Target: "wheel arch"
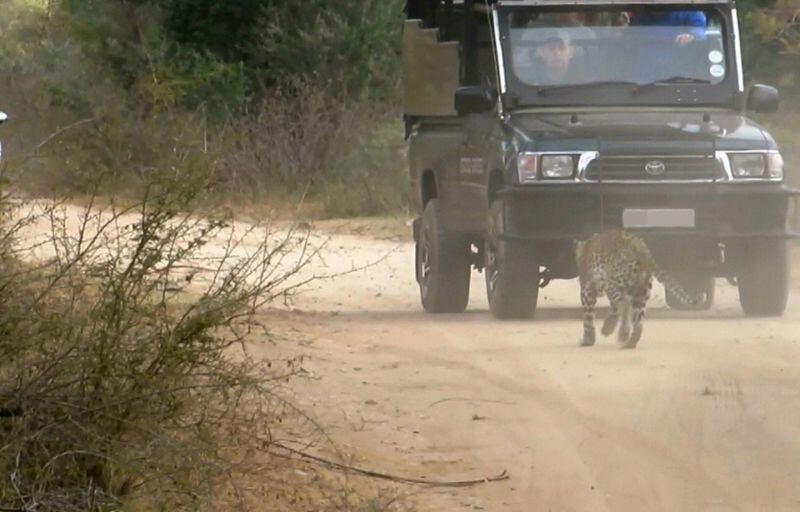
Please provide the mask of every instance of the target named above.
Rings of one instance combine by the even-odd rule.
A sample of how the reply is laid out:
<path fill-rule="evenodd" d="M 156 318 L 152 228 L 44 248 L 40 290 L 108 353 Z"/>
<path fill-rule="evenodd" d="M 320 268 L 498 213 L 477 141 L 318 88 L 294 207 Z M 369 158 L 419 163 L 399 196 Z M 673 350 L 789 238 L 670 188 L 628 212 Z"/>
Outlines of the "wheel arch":
<path fill-rule="evenodd" d="M 439 191 L 436 176 L 433 170 L 427 169 L 421 173 L 420 184 L 420 203 L 423 210 L 431 199 L 439 198 Z"/>

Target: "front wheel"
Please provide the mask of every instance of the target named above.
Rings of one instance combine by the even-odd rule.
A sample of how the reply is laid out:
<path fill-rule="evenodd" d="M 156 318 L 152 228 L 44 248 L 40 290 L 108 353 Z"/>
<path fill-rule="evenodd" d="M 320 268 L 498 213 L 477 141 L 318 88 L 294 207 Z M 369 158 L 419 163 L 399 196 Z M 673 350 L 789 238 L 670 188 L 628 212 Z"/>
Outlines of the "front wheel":
<path fill-rule="evenodd" d="M 421 301 L 424 309 L 430 313 L 462 313 L 466 308 L 469 298 L 471 264 L 470 259 L 470 244 L 463 235 L 446 230 L 443 223 L 441 209 L 438 199 L 431 199 L 425 208 L 416 245 L 415 260 L 416 275 L 420 290 Z"/>
<path fill-rule="evenodd" d="M 785 240 L 760 240 L 747 245 L 744 249 L 740 263 L 741 267 L 738 277 L 738 283 L 740 302 L 744 312 L 748 316 L 782 316 L 786 308 L 789 291 L 789 267 L 788 248 Z"/>
<path fill-rule="evenodd" d="M 539 283 L 539 268 L 531 250 L 524 245 L 501 239 L 500 235 L 508 232 L 507 216 L 505 201 L 501 199 L 492 202 L 489 213 L 489 227 L 485 242 L 485 273 L 487 296 L 491 312 L 497 319 L 524 319 L 532 317 L 537 306 Z"/>

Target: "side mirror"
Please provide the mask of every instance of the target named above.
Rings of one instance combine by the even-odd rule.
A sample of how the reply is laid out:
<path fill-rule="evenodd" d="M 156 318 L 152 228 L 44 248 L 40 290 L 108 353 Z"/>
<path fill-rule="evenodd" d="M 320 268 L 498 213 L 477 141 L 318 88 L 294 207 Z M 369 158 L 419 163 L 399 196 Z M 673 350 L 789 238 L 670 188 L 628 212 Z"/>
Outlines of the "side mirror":
<path fill-rule="evenodd" d="M 495 103 L 495 99 L 493 94 L 485 88 L 478 86 L 464 86 L 457 89 L 455 93 L 455 107 L 456 113 L 460 116 L 487 112 L 493 108 Z"/>
<path fill-rule="evenodd" d="M 768 113 L 777 111 L 779 106 L 779 94 L 776 88 L 768 85 L 756 84 L 751 87 L 747 99 L 746 108 L 751 111 Z"/>
<path fill-rule="evenodd" d="M 6 120 L 7 122 L 8 116 L 4 112 L 0 112 L 0 124 L 3 124 Z"/>

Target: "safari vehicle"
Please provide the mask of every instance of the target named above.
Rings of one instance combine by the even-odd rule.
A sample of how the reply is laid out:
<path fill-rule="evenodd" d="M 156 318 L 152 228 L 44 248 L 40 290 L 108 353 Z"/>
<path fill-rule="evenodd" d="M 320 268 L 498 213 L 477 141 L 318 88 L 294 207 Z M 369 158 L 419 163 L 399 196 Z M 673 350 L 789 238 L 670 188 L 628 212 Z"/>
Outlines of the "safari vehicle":
<path fill-rule="evenodd" d="M 764 85 L 745 86 L 736 6 L 729 0 L 695 0 L 688 2 L 649 0 L 408 0 L 403 39 L 404 107 L 415 212 L 416 274 L 424 309 L 432 313 L 464 311 L 468 303 L 471 267 L 484 270 L 490 309 L 497 318 L 525 318 L 534 314 L 540 289 L 552 280 L 577 277 L 572 244 L 606 228 L 627 228 L 646 238 L 657 261 L 688 289 L 706 293 L 702 309 L 712 305 L 715 278 L 727 278 L 738 286 L 741 305 L 747 316 L 782 315 L 789 295 L 787 241 L 796 235 L 787 228 L 789 206 L 796 192 L 784 183 L 783 159 L 772 135 L 748 117 L 747 112 L 770 112 L 778 109 L 778 90 Z M 690 308 L 668 293 L 667 303 L 674 308 Z"/>

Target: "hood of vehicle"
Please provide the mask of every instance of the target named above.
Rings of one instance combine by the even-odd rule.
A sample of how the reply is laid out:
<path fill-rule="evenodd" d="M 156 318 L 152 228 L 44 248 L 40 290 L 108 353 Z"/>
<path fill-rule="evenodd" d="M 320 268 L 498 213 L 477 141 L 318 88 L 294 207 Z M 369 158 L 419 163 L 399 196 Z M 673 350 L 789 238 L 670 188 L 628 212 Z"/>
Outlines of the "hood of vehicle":
<path fill-rule="evenodd" d="M 671 148 L 676 151 L 709 152 L 716 150 L 760 150 L 777 148 L 774 140 L 764 129 L 744 116 L 731 111 L 699 111 L 649 110 L 643 111 L 616 111 L 562 112 L 537 111 L 512 113 L 508 121 L 509 128 L 515 132 L 520 144 L 539 151 L 558 151 L 574 149 L 592 150 L 598 149 L 640 152 L 650 147 L 665 151 Z"/>

